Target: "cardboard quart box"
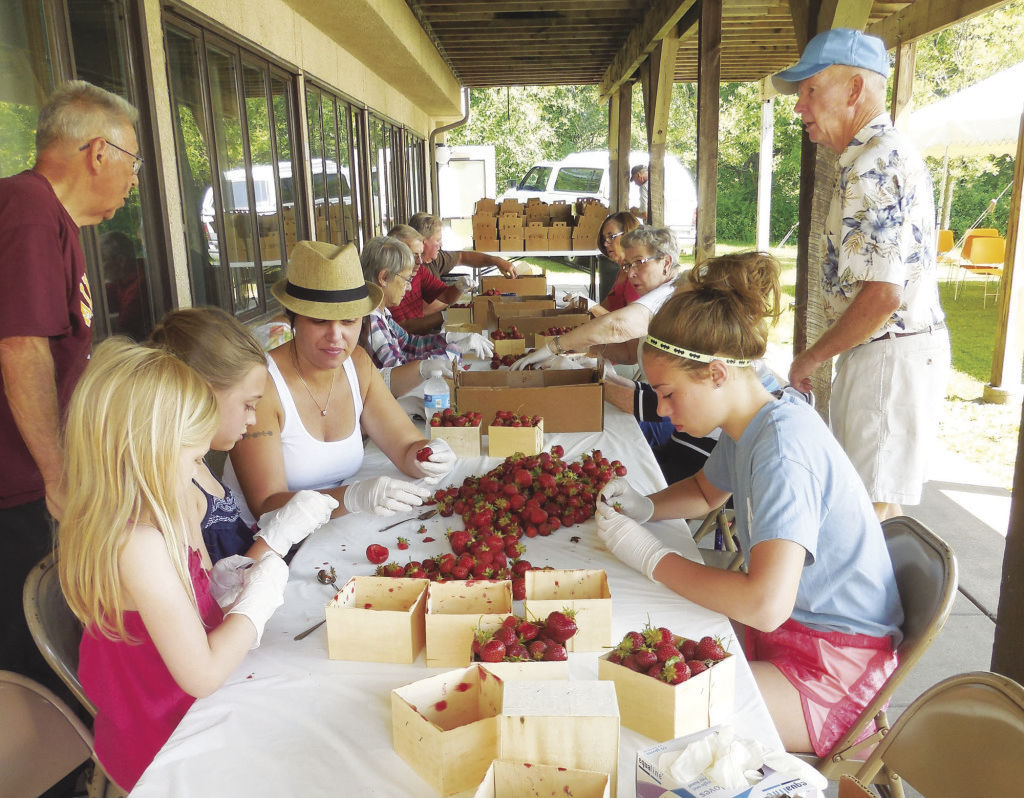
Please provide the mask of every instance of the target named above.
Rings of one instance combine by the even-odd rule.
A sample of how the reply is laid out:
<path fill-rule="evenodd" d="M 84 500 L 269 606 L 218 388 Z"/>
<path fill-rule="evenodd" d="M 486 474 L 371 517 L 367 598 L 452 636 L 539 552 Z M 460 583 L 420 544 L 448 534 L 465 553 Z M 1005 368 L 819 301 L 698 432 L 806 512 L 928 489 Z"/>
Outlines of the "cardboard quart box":
<path fill-rule="evenodd" d="M 466 303 L 466 306 L 462 307 L 451 305 L 447 308 L 445 315 L 445 324 L 464 324 L 473 322 L 473 308 L 471 303 Z"/>
<path fill-rule="evenodd" d="M 552 222 L 570 222 L 573 217 L 573 206 L 563 200 L 549 203 L 549 211 Z"/>
<path fill-rule="evenodd" d="M 358 576 L 350 578 L 326 608 L 326 622 L 329 659 L 402 663 L 413 663 L 423 648 L 425 639 L 425 611 L 428 580 L 365 576 Z"/>
<path fill-rule="evenodd" d="M 496 759 L 491 765 L 473 798 L 522 798 L 526 796 L 564 796 L 574 798 L 609 798 L 609 779 L 606 773 L 525 762 L 516 762 Z"/>
<path fill-rule="evenodd" d="M 625 666 L 607 661 L 610 652 L 598 658 L 598 678 L 615 682 L 622 724 L 657 741 L 665 741 L 703 730 L 731 719 L 733 713 L 735 688 L 735 658 L 731 655 L 699 674 L 677 685 L 670 685 L 646 674 L 635 672 Z"/>
<path fill-rule="evenodd" d="M 523 215 L 525 208 L 523 204 L 514 199 L 505 199 L 500 203 L 499 212 L 501 214 L 510 214 Z"/>
<path fill-rule="evenodd" d="M 602 570 L 575 569 L 571 570 L 530 570 L 525 573 L 525 611 L 541 619 L 545 618 L 552 612 L 567 609 L 574 611 L 578 631 L 565 645 L 568 652 L 601 651 L 612 646 L 612 602 L 606 572 Z"/>
<path fill-rule="evenodd" d="M 548 239 L 549 251 L 570 251 L 572 248 L 572 228 L 567 225 L 566 221 L 553 221 L 552 225 L 548 233 Z"/>
<path fill-rule="evenodd" d="M 517 236 L 507 236 L 502 234 L 499 244 L 499 252 L 512 252 L 516 253 L 525 251 L 525 239 L 521 234 Z"/>
<path fill-rule="evenodd" d="M 498 206 L 495 199 L 489 198 L 482 198 L 476 202 L 474 208 L 474 215 L 481 214 L 496 215 L 498 211 Z"/>
<path fill-rule="evenodd" d="M 482 439 L 481 424 L 469 427 L 430 426 L 430 440 L 439 439 L 447 441 L 455 455 L 461 458 L 478 457 L 482 455 L 481 437 Z"/>
<path fill-rule="evenodd" d="M 505 339 L 491 340 L 496 355 L 503 356 L 510 354 L 521 354 L 525 353 L 526 347 L 526 342 L 524 338 L 517 339 Z"/>
<path fill-rule="evenodd" d="M 518 296 L 545 296 L 548 292 L 546 277 L 542 276 L 522 276 L 514 278 L 509 278 L 502 276 L 484 276 L 481 281 L 481 291 L 485 292 L 492 289 L 496 290 L 501 294 L 510 294 Z"/>
<path fill-rule="evenodd" d="M 540 222 L 544 224 L 548 224 L 550 220 L 550 212 L 549 207 L 546 203 L 539 201 L 532 203 L 528 202 L 525 211 L 527 222 Z"/>
<path fill-rule="evenodd" d="M 427 592 L 425 626 L 425 658 L 427 667 L 454 667 L 465 666 L 471 662 L 474 631 L 478 628 L 485 630 L 495 630 L 512 611 L 511 581 L 506 580 L 454 580 L 431 583 Z"/>
<path fill-rule="evenodd" d="M 481 238 L 481 237 L 474 236 L 474 250 L 481 252 L 487 252 L 492 253 L 500 251 L 500 240 L 496 237 Z"/>
<path fill-rule="evenodd" d="M 498 410 L 511 410 L 520 414 L 539 415 L 544 419 L 544 428 L 546 433 L 569 432 L 593 432 L 602 430 L 604 409 L 602 371 L 603 366 L 599 363 L 597 368 L 564 370 L 484 371 L 461 372 L 455 375 L 453 398 L 460 412 L 477 411 L 486 419 L 493 419 Z"/>
<path fill-rule="evenodd" d="M 441 674 L 393 690 L 391 696 L 393 745 L 395 752 L 404 760 L 442 797 L 477 787 L 499 752 L 498 731 L 504 683 L 482 668 L 474 666 Z"/>
<path fill-rule="evenodd" d="M 505 458 L 517 453 L 528 455 L 538 455 L 544 450 L 544 422 L 543 417 L 537 426 L 524 427 L 488 426 L 488 456 Z"/>
<path fill-rule="evenodd" d="M 499 719 L 499 746 L 501 759 L 537 763 L 599 772 L 609 775 L 610 794 L 614 796 L 617 777 L 619 738 L 619 717 L 614 686 L 607 681 L 510 681 L 504 683 L 501 715 Z"/>
<path fill-rule="evenodd" d="M 676 782 L 658 766 L 664 754 L 679 752 L 691 744 L 719 731 L 720 727 L 715 727 L 663 743 L 637 752 L 635 784 L 637 798 L 662 798 L 666 796 L 679 796 L 683 798 L 779 798 L 791 796 L 819 795 L 818 788 L 803 779 L 790 774 L 778 773 L 767 767 L 763 768 L 764 778 L 752 786 L 729 789 L 720 786 L 704 776 L 679 787 L 669 787 Z"/>

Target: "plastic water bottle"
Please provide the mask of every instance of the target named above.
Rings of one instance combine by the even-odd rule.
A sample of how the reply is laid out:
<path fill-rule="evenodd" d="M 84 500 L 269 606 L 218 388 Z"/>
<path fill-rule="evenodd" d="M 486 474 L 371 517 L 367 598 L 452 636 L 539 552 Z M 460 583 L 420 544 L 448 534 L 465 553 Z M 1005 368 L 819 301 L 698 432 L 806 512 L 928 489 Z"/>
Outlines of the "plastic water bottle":
<path fill-rule="evenodd" d="M 431 370 L 429 379 L 424 383 L 424 415 L 426 422 L 426 431 L 429 438 L 430 430 L 430 419 L 435 412 L 440 412 L 450 407 L 451 403 L 450 390 L 447 383 L 443 378 L 440 366 L 436 366 Z"/>

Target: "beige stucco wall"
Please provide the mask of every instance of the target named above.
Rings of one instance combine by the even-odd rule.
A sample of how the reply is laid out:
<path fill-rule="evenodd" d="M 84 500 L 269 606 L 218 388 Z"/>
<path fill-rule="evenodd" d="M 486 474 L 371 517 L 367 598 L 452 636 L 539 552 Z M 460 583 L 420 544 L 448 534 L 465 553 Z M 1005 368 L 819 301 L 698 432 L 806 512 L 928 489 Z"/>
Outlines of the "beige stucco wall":
<path fill-rule="evenodd" d="M 304 74 L 310 75 L 426 138 L 434 127 L 460 117 L 460 86 L 403 0 L 194 0 L 185 6 L 226 28 Z M 173 279 L 180 307 L 191 304 L 175 149 L 161 26 L 161 0 L 145 0 L 146 41 L 153 78 L 153 94 L 160 161 L 167 190 L 166 200 L 172 244 Z"/>

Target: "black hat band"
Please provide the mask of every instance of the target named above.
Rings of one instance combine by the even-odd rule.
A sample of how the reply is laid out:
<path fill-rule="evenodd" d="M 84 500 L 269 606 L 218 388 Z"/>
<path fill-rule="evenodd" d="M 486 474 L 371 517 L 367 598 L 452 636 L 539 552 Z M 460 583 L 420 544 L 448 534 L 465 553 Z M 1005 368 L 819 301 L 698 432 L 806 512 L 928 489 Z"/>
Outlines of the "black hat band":
<path fill-rule="evenodd" d="M 369 294 L 365 282 L 351 289 L 333 290 L 325 290 L 308 288 L 296 285 L 288 281 L 285 286 L 285 293 L 289 296 L 301 300 L 324 303 L 333 303 L 350 302 L 368 298 Z"/>

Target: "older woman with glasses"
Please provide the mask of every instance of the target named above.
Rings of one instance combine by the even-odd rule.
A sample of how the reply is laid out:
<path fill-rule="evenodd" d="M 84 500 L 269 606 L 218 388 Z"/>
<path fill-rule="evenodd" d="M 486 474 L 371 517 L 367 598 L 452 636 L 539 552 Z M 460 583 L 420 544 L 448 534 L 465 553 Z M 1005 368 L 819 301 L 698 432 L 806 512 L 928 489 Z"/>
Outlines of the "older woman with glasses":
<path fill-rule="evenodd" d="M 519 369 L 541 364 L 555 356 L 569 353 L 592 351 L 618 363 L 636 363 L 637 340 L 646 334 L 651 318 L 672 294 L 678 273 L 678 245 L 672 232 L 666 228 L 639 228 L 621 236 L 625 277 L 639 296 L 634 302 L 601 316 L 551 340 L 548 345 L 516 361 L 512 368 Z"/>
<path fill-rule="evenodd" d="M 377 237 L 368 242 L 360 257 L 364 278 L 368 284 L 379 286 L 383 294 L 382 304 L 368 315 L 363 343 L 394 396 L 400 397 L 412 391 L 429 377 L 434 365 L 440 363 L 443 369 L 449 368 L 449 362 L 471 352 L 482 358 L 489 358 L 493 350 L 491 343 L 478 333 L 459 333 L 413 334 L 408 332 L 395 321 L 389 309 L 399 304 L 410 288 L 416 268 L 415 257 L 407 244 L 395 237 Z"/>

